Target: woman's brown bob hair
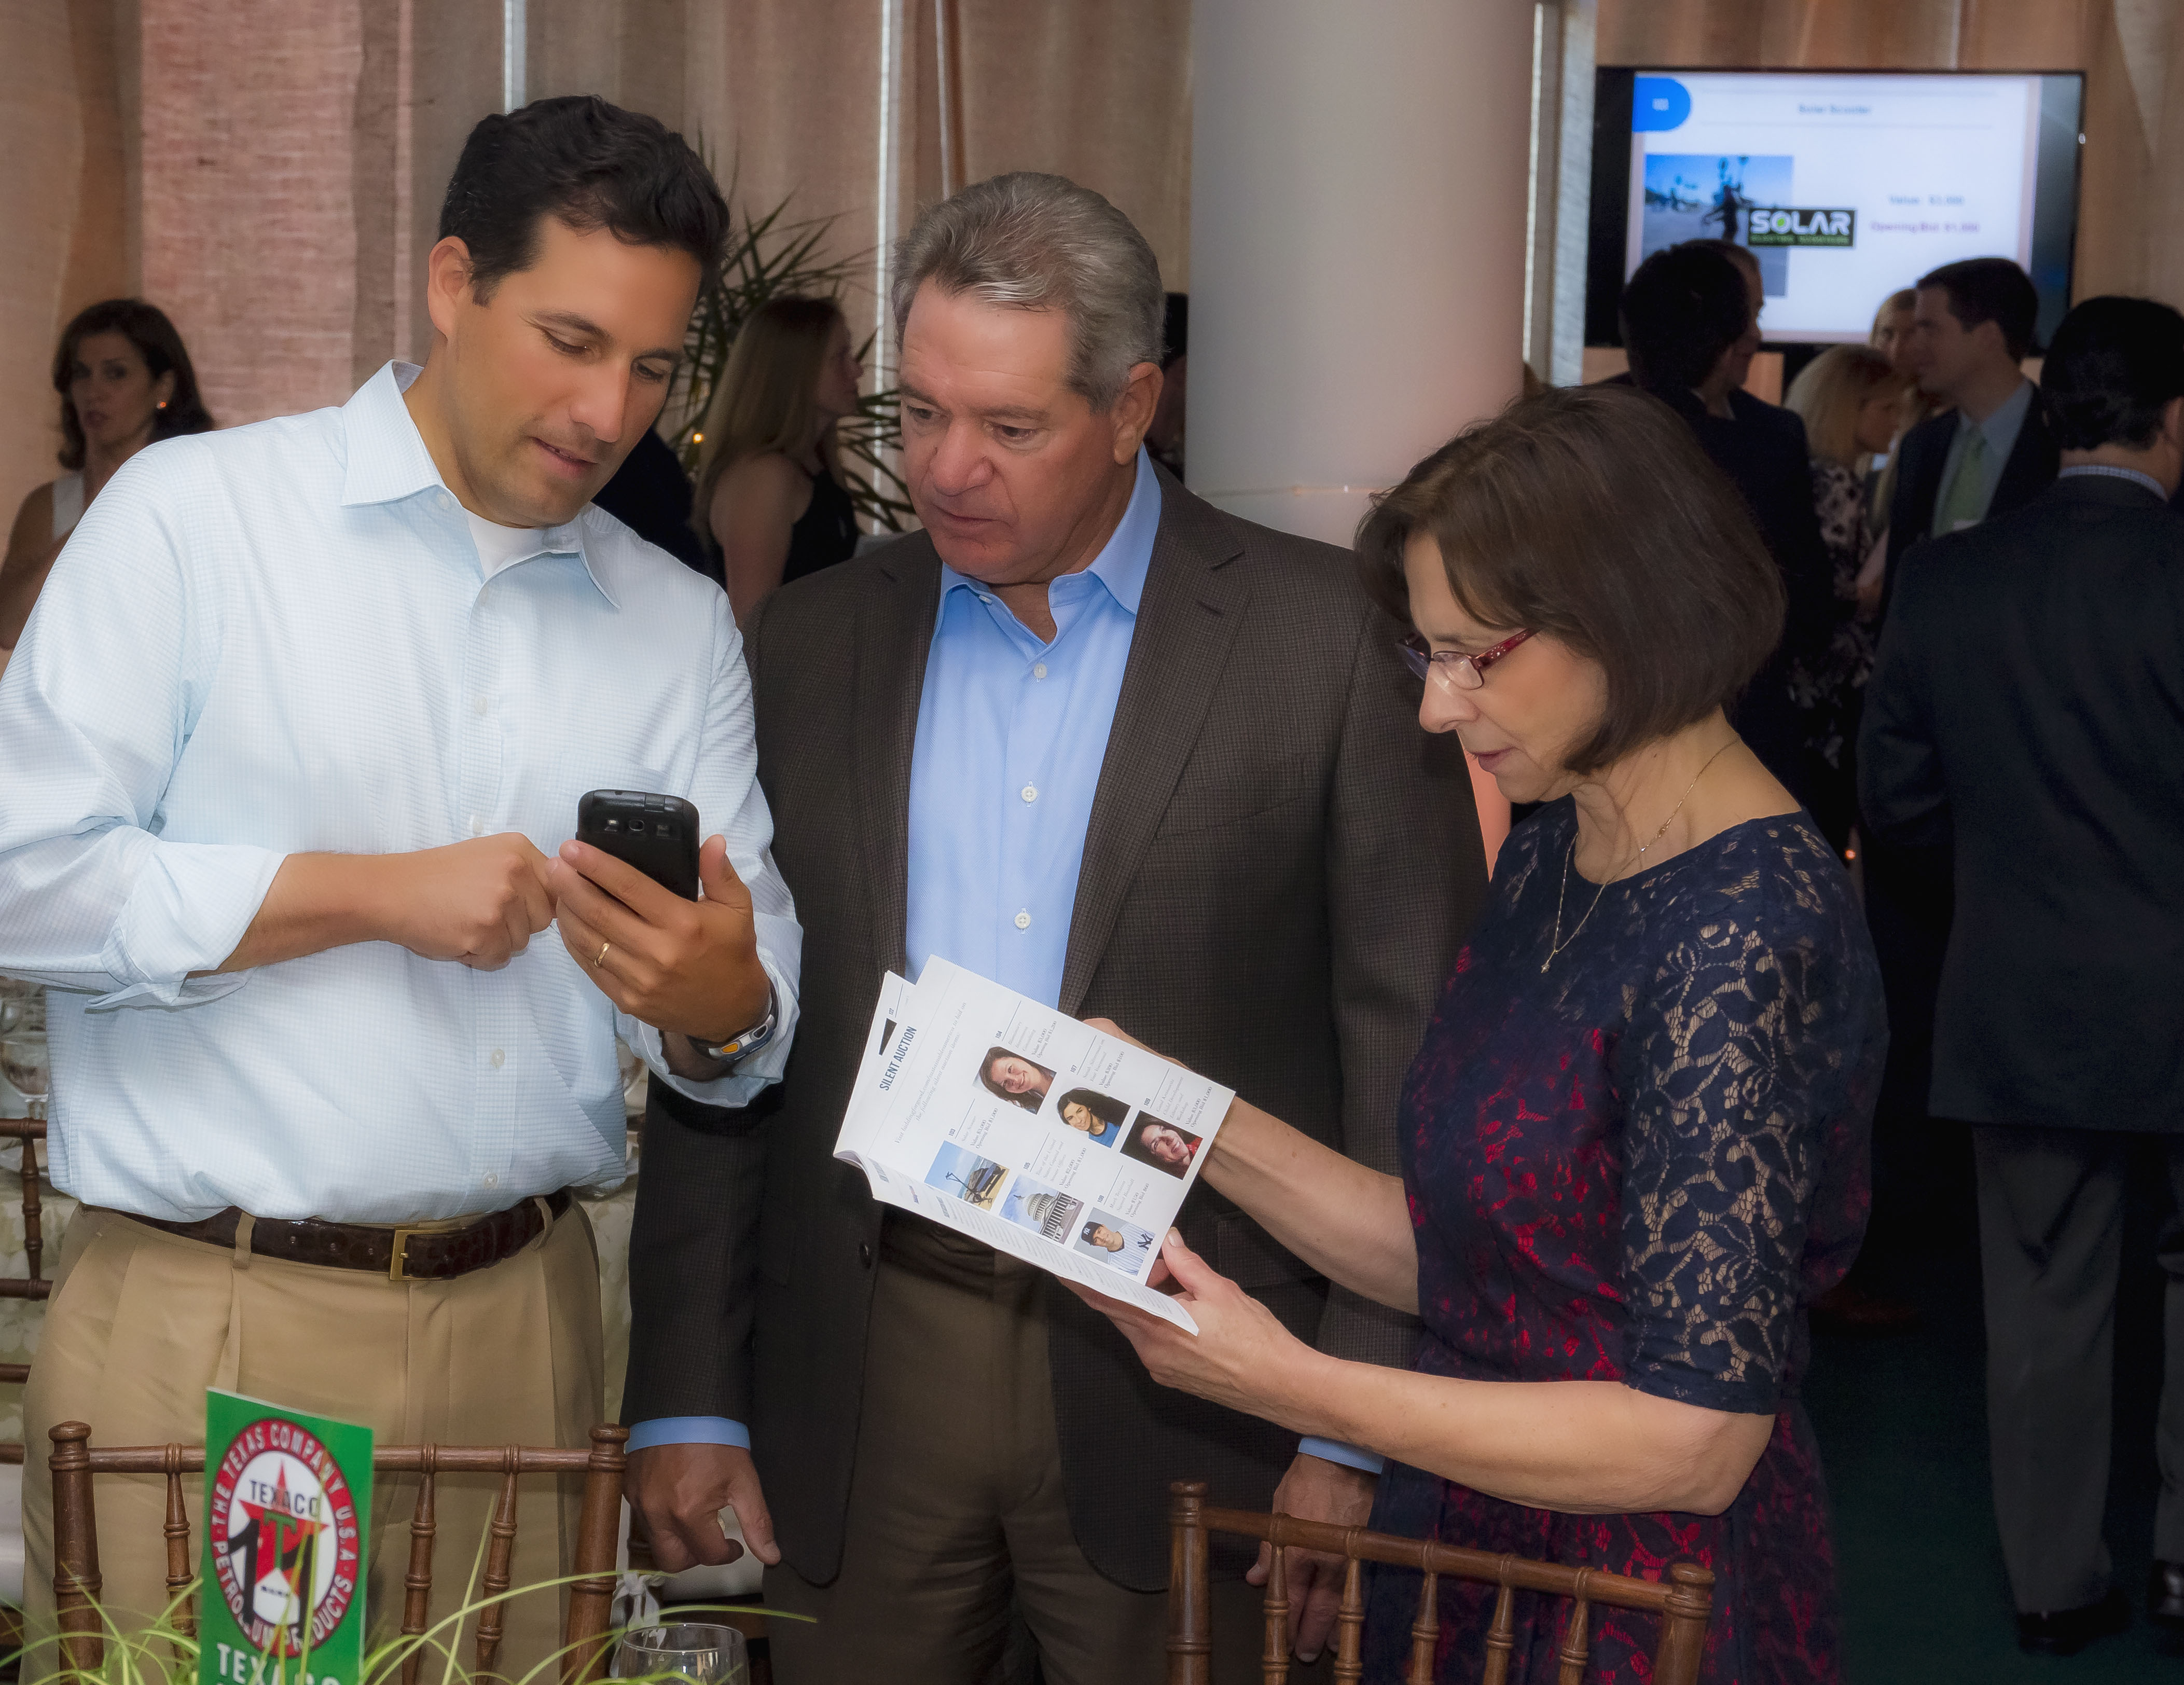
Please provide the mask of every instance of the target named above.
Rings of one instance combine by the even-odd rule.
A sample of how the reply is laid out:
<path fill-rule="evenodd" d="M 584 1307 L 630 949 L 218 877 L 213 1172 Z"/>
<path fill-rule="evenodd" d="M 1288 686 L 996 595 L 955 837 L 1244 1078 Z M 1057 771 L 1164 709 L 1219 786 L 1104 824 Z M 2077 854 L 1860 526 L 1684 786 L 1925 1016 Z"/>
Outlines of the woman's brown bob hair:
<path fill-rule="evenodd" d="M 1373 505 L 1357 536 L 1359 573 L 1367 589 L 1397 620 L 1410 622 L 1404 550 L 1416 535 L 1434 539 L 1457 604 L 1486 628 L 1548 635 L 1604 669 L 1607 700 L 1602 719 L 1563 756 L 1570 771 L 1589 774 L 1730 703 L 1772 655 L 1782 633 L 1786 597 L 1781 578 L 1734 486 L 1702 453 L 1685 424 L 1663 402 L 1629 387 L 1547 388 L 1470 427 L 1424 460 Z"/>

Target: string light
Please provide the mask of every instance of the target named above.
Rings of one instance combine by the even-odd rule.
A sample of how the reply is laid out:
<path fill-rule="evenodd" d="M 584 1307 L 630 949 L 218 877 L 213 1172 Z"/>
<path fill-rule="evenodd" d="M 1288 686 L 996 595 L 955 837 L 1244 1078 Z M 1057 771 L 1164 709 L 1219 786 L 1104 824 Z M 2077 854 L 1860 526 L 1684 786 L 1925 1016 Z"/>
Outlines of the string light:
<path fill-rule="evenodd" d="M 701 432 L 697 432 L 693 433 L 693 443 L 700 444 L 704 443 L 705 434 Z"/>

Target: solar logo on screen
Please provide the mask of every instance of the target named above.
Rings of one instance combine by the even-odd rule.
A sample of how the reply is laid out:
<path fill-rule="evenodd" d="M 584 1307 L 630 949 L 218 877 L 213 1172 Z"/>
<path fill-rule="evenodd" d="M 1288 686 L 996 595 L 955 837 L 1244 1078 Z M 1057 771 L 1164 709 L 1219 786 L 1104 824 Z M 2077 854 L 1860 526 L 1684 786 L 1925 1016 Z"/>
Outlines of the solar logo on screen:
<path fill-rule="evenodd" d="M 1752 248 L 1806 247 L 1825 248 L 1848 248 L 1855 245 L 1855 209 L 1807 209 L 1754 208 L 1748 209 L 1747 242 Z"/>

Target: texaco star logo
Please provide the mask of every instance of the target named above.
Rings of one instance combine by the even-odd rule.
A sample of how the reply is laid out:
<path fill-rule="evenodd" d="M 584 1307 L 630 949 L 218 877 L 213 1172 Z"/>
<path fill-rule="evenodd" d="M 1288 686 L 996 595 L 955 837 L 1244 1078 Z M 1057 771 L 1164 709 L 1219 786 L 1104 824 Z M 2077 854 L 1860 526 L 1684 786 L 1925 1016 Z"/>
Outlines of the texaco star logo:
<path fill-rule="evenodd" d="M 252 1423 L 236 1437 L 215 1476 L 209 1525 L 220 1590 L 250 1643 L 271 1656 L 296 1655 L 325 1643 L 347 1612 L 361 1583 L 361 1533 L 353 1498 L 341 1469 L 317 1438 L 302 1427 L 274 1417 Z"/>

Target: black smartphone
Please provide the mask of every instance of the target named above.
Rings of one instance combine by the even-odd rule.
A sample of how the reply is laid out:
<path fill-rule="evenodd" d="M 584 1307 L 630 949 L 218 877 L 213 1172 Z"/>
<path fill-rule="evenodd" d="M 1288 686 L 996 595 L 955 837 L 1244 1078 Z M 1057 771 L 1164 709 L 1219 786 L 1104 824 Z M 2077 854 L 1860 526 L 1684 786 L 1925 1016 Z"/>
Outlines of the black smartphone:
<path fill-rule="evenodd" d="M 691 802 L 677 796 L 618 789 L 594 789 L 579 800 L 577 838 L 628 864 L 678 896 L 694 901 L 699 896 L 699 814 Z"/>

